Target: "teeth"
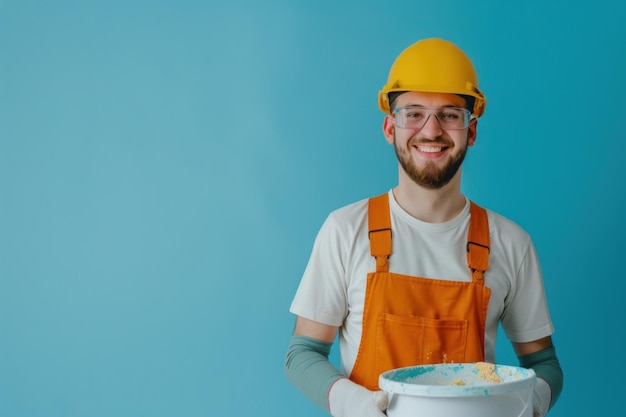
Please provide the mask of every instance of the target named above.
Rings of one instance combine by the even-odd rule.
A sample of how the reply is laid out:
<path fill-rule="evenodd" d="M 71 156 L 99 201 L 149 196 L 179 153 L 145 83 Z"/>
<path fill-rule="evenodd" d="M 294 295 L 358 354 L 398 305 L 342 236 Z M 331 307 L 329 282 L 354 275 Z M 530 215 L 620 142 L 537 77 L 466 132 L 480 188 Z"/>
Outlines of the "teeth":
<path fill-rule="evenodd" d="M 418 147 L 418 150 L 422 152 L 431 153 L 441 152 L 443 148 L 441 147 Z"/>

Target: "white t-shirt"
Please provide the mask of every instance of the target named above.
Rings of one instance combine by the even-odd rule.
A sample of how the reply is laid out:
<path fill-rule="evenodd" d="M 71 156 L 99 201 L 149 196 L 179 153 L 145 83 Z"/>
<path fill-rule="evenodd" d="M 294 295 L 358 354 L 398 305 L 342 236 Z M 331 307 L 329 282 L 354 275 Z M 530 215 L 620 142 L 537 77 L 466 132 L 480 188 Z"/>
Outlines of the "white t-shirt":
<path fill-rule="evenodd" d="M 367 211 L 368 198 L 333 211 L 322 226 L 316 238 L 310 258 L 290 309 L 296 315 L 328 325 L 339 326 L 341 365 L 347 376 L 352 370 L 360 343 L 367 273 L 375 271 L 375 260 L 370 254 Z M 554 329 L 548 310 L 540 267 L 536 252 L 529 235 L 515 223 L 487 209 L 490 232 L 490 247 L 489 268 L 485 275 L 485 285 L 491 289 L 487 318 L 485 341 L 485 360 L 495 362 L 495 342 L 499 320 L 509 340 L 516 342 L 529 342 L 551 335 Z M 405 275 L 460 281 L 471 281 L 471 274 L 467 264 L 466 246 L 470 215 L 469 200 L 456 218 L 444 223 L 427 223 L 414 218 L 403 210 L 394 199 L 393 193 L 389 190 L 393 252 L 389 260 L 389 271 Z"/>

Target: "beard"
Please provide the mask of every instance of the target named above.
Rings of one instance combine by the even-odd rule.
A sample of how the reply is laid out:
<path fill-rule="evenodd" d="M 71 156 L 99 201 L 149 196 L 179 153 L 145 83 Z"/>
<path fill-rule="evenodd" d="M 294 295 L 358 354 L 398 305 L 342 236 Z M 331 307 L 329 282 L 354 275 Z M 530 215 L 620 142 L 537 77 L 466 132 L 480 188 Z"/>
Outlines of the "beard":
<path fill-rule="evenodd" d="M 449 159 L 444 166 L 439 167 L 432 161 L 427 162 L 425 166 L 420 168 L 416 165 L 411 156 L 410 148 L 413 142 L 412 140 L 404 150 L 399 148 L 396 141 L 394 141 L 394 147 L 398 161 L 407 175 L 418 185 L 428 189 L 439 189 L 449 183 L 452 178 L 456 175 L 464 160 L 468 148 L 467 144 Z M 448 140 L 440 137 L 427 142 L 431 144 L 440 144 L 444 146 L 454 145 Z"/>

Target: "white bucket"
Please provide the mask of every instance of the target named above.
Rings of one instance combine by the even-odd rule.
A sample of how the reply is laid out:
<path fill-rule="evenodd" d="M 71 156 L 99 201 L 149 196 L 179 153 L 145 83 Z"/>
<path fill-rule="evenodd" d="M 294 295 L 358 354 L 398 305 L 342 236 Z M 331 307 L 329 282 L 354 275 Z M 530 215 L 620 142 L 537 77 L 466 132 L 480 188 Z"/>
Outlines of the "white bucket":
<path fill-rule="evenodd" d="M 480 376 L 476 363 L 462 363 L 460 364 L 448 364 L 426 365 L 395 369 L 381 374 L 379 380 L 380 388 L 390 394 L 390 403 L 386 414 L 390 417 L 418 417 L 422 416 L 435 417 L 533 417 L 532 394 L 536 379 L 535 373 L 532 369 L 503 365 L 495 365 L 495 372 L 501 378 L 502 382 L 491 382 Z"/>

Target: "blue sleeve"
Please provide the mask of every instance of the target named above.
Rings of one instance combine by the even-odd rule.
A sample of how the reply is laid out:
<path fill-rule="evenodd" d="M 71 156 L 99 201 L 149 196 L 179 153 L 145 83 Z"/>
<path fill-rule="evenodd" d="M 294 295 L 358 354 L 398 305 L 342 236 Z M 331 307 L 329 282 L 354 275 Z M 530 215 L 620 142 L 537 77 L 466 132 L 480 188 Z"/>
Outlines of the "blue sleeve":
<path fill-rule="evenodd" d="M 554 347 L 550 347 L 531 354 L 518 357 L 520 366 L 533 369 L 538 377 L 546 381 L 551 389 L 551 394 L 550 409 L 556 403 L 561 393 L 563 386 L 563 373 Z"/>
<path fill-rule="evenodd" d="M 330 363 L 328 359 L 332 344 L 321 341 L 310 337 L 294 335 L 291 338 L 284 364 L 285 372 L 288 380 L 308 398 L 321 408 L 327 411 L 329 410 L 328 395 L 329 390 L 333 383 L 344 376 L 341 372 Z"/>

